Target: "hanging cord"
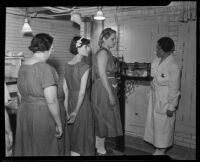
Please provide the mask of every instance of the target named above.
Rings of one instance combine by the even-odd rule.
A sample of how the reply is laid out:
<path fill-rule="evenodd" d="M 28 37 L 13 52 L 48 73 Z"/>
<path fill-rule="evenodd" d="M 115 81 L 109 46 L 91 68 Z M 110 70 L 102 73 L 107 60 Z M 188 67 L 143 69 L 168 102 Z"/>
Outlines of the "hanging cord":
<path fill-rule="evenodd" d="M 26 6 L 25 13 L 25 18 L 29 19 L 28 18 L 28 8 Z"/>

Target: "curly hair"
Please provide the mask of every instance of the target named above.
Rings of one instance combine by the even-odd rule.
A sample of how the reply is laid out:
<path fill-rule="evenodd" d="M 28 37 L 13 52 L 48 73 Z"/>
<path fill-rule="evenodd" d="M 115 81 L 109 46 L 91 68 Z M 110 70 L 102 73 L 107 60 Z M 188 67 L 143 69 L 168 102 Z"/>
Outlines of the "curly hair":
<path fill-rule="evenodd" d="M 47 51 L 49 50 L 53 43 L 53 37 L 48 34 L 44 33 L 38 33 L 40 34 L 36 34 L 33 38 L 31 42 L 31 45 L 28 47 L 30 51 L 32 51 L 34 53 L 40 51 L 42 52 Z"/>
<path fill-rule="evenodd" d="M 116 31 L 110 28 L 105 28 L 101 33 L 99 37 L 98 45 L 101 47 L 103 42 L 103 38 L 108 39 L 112 34 L 116 34 Z"/>
<path fill-rule="evenodd" d="M 164 52 L 173 52 L 175 48 L 174 42 L 171 38 L 167 37 L 164 37 L 160 38 L 157 42 L 158 44 Z"/>
<path fill-rule="evenodd" d="M 77 47 L 77 41 L 80 40 L 81 37 L 80 36 L 76 36 L 72 38 L 74 39 L 71 40 L 70 46 L 70 49 L 69 49 L 71 53 L 75 55 L 78 54 L 78 48 L 82 47 L 84 45 L 89 45 L 90 44 L 90 40 L 85 38 L 82 38 L 80 42 L 80 46 Z"/>

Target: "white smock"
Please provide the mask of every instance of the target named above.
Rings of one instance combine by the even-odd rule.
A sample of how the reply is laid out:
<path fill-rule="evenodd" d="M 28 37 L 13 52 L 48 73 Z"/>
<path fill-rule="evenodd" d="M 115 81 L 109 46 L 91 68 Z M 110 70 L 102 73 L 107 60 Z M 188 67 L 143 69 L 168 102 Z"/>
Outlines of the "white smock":
<path fill-rule="evenodd" d="M 151 81 L 151 86 L 149 98 L 149 102 L 147 116 L 146 124 L 145 126 L 144 141 L 148 142 L 154 145 L 155 147 L 160 148 L 166 148 L 172 145 L 173 143 L 174 130 L 175 122 L 175 112 L 178 103 L 178 99 L 180 94 L 179 88 L 180 84 L 180 71 L 176 62 L 173 56 L 169 55 L 159 66 L 160 58 L 156 58 L 153 62 L 151 68 L 151 73 L 154 78 L 152 82 Z M 168 110 L 174 111 L 173 115 L 172 117 L 168 117 L 166 113 L 167 109 Z"/>

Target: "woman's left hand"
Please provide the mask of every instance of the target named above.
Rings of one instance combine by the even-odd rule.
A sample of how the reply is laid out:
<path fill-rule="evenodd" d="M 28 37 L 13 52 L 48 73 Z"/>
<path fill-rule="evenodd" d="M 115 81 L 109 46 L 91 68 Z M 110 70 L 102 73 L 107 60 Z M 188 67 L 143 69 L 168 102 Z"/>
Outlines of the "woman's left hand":
<path fill-rule="evenodd" d="M 69 124 L 73 124 L 75 121 L 77 114 L 76 112 L 72 112 L 71 114 L 70 112 L 69 119 L 67 122 Z"/>
<path fill-rule="evenodd" d="M 167 112 L 166 112 L 168 117 L 172 117 L 174 112 L 174 111 L 167 110 Z"/>
<path fill-rule="evenodd" d="M 7 150 L 10 150 L 12 148 L 13 142 L 13 136 L 12 132 L 9 132 L 6 137 L 7 138 L 6 141 L 7 139 L 6 146 Z"/>

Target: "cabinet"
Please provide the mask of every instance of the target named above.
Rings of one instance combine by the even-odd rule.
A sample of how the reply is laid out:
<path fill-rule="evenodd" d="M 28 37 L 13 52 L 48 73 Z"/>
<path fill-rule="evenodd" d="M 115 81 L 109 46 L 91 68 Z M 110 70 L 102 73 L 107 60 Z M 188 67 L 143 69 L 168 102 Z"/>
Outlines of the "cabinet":
<path fill-rule="evenodd" d="M 18 92 L 17 86 L 17 82 L 18 72 L 21 65 L 24 59 L 22 58 L 24 57 L 5 57 L 5 81 L 12 100 L 11 104 L 8 105 L 8 112 L 12 112 L 16 110 L 18 107 L 18 103 L 17 90 Z"/>
<path fill-rule="evenodd" d="M 18 76 L 18 71 L 22 63 L 24 57 L 5 57 L 5 77 L 10 78 L 17 78 Z"/>

